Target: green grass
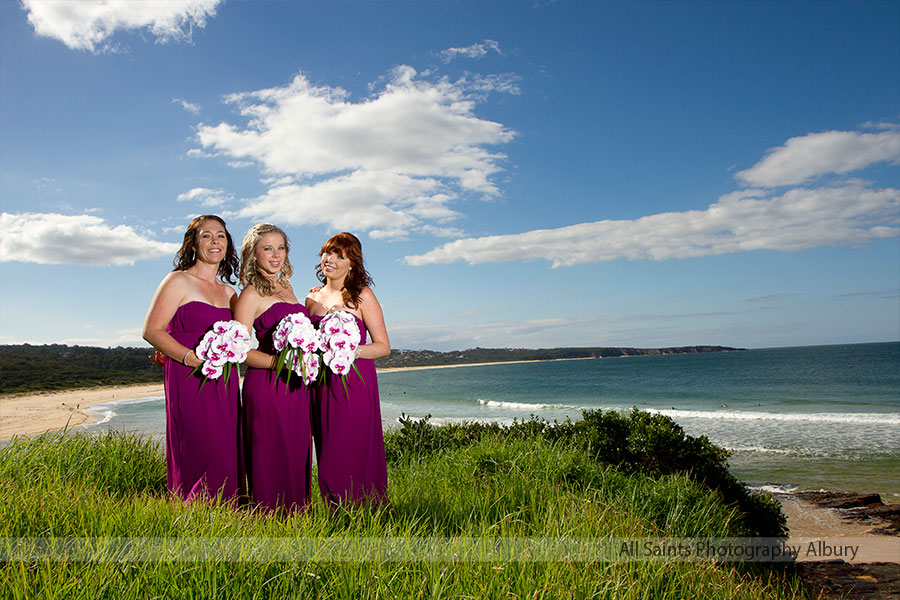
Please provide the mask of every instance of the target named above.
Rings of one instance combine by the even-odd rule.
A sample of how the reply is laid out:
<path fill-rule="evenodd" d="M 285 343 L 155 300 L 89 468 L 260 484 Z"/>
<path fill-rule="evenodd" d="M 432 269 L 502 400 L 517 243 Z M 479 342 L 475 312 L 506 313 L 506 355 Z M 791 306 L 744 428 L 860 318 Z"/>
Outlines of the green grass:
<path fill-rule="evenodd" d="M 3 538 L 114 538 L 239 540 L 249 548 L 269 540 L 299 539 L 328 541 L 387 538 L 392 540 L 438 538 L 450 541 L 472 538 L 551 539 L 654 536 L 717 537 L 744 535 L 748 524 L 738 505 L 724 501 L 721 493 L 687 473 L 647 474 L 608 464 L 563 439 L 550 440 L 544 435 L 518 438 L 503 430 L 471 437 L 464 443 L 397 452 L 404 433 L 389 434 L 389 502 L 377 507 L 365 506 L 328 510 L 317 497 L 305 513 L 286 517 L 210 502 L 183 503 L 169 499 L 165 487 L 165 466 L 161 448 L 149 440 L 126 434 L 108 433 L 96 437 L 58 433 L 30 439 L 16 438 L 0 452 L 0 528 Z M 253 561 L 239 552 L 239 561 L 9 562 L 0 565 L 0 594 L 9 598 L 389 598 L 786 598 L 805 597 L 791 566 L 691 562 L 437 561 Z"/>

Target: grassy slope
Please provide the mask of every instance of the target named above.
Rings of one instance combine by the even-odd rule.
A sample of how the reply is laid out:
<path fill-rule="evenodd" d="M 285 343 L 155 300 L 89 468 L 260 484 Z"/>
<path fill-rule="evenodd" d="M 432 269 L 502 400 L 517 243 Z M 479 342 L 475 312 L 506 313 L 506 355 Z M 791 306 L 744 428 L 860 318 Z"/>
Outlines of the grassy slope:
<path fill-rule="evenodd" d="M 357 507 L 330 513 L 316 497 L 306 514 L 278 518 L 249 510 L 204 503 L 185 505 L 168 499 L 165 489 L 165 467 L 161 449 L 147 440 L 113 433 L 94 438 L 77 435 L 48 434 L 30 441 L 18 439 L 0 452 L 0 537 L 284 538 L 458 538 L 491 536 L 573 538 L 660 536 L 727 536 L 745 534 L 747 525 L 735 505 L 725 505 L 720 494 L 686 474 L 648 475 L 608 465 L 563 439 L 471 433 L 464 443 L 422 445 L 420 430 L 389 435 L 389 502 L 379 508 Z M 792 598 L 804 596 L 791 568 L 670 562 L 288 562 L 67 562 L 36 562 L 0 565 L 0 589 L 7 598 L 86 598 L 205 597 L 404 598 Z M 443 439 L 447 431 L 434 427 L 433 439 Z"/>

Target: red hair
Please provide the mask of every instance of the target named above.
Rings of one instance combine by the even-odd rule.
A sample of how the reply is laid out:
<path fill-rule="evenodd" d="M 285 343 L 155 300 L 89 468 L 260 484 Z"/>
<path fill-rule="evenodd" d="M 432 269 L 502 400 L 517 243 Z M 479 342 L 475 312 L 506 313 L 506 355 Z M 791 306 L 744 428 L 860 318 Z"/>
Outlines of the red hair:
<path fill-rule="evenodd" d="M 319 254 L 320 258 L 324 253 L 336 253 L 350 260 L 351 267 L 344 281 L 344 286 L 342 290 L 342 299 L 345 305 L 354 308 L 358 308 L 361 293 L 365 287 L 375 284 L 365 269 L 361 244 L 358 238 L 349 232 L 342 232 L 331 237 L 322 247 Z M 326 284 L 326 278 L 322 270 L 320 261 L 316 267 L 316 276 L 321 283 Z"/>

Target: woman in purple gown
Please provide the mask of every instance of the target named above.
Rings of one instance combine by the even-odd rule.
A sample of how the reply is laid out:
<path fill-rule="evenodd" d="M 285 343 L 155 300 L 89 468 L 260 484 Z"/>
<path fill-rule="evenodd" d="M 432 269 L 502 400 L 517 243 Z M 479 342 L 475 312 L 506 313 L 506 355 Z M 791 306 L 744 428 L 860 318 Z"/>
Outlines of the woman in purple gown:
<path fill-rule="evenodd" d="M 313 405 L 313 431 L 317 455 L 319 487 L 326 504 L 369 501 L 380 502 L 386 494 L 387 476 L 377 378 L 373 360 L 390 354 L 390 345 L 381 307 L 370 287 L 372 281 L 364 267 L 361 245 L 358 239 L 350 233 L 340 233 L 329 239 L 321 249 L 317 275 L 323 286 L 311 292 L 305 301 L 310 313 L 319 318 L 330 312 L 344 310 L 355 316 L 361 333 L 361 340 L 355 365 L 346 376 L 346 387 L 339 376 L 326 372 L 326 383 L 315 391 Z M 366 343 L 367 331 L 371 341 Z"/>
<path fill-rule="evenodd" d="M 296 373 L 287 383 L 285 374 L 278 378 L 274 369 L 277 358 L 273 343 L 273 334 L 282 317 L 299 312 L 307 315 L 307 308 L 298 301 L 292 290 L 289 279 L 293 272 L 288 256 L 289 243 L 283 231 L 274 225 L 260 224 L 250 229 L 242 244 L 241 293 L 235 308 L 235 318 L 254 330 L 259 344 L 258 350 L 251 350 L 245 363 L 248 367 L 243 384 L 243 399 L 245 410 L 245 443 L 247 450 L 247 471 L 251 501 L 270 510 L 289 512 L 304 508 L 309 500 L 312 451 L 309 390 Z"/>
<path fill-rule="evenodd" d="M 212 215 L 202 215 L 192 220 L 174 262 L 175 269 L 164 278 L 152 299 L 143 328 L 143 338 L 165 356 L 164 367 L 166 406 L 166 441 L 167 487 L 174 494 L 187 501 L 200 497 L 210 497 L 231 500 L 237 497 L 240 485 L 240 467 L 238 407 L 239 385 L 237 376 L 231 376 L 226 386 L 224 378 L 207 381 L 201 388 L 202 378 L 190 373 L 201 361 L 194 352 L 199 341 L 215 322 L 232 318 L 231 303 L 236 297 L 234 289 L 225 282 L 232 283 L 238 262 L 231 237 L 222 218 Z"/>

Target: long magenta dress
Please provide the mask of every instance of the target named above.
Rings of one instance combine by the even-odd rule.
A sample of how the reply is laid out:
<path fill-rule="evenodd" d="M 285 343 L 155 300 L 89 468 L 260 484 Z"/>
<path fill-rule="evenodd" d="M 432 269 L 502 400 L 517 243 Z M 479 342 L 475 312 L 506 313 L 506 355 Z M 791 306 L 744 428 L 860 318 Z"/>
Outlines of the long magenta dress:
<path fill-rule="evenodd" d="M 374 360 L 358 359 L 354 362 L 360 375 L 352 368 L 346 377 L 347 393 L 339 377 L 327 370 L 325 384 L 314 391 L 313 414 L 313 430 L 317 457 L 319 487 L 326 504 L 368 501 L 379 502 L 384 498 L 387 486 L 387 474 L 377 378 Z M 367 331 L 362 320 L 356 317 L 362 340 L 365 344 Z"/>
<path fill-rule="evenodd" d="M 238 495 L 240 466 L 238 405 L 239 401 L 239 380 L 234 369 L 226 387 L 224 377 L 207 381 L 201 388 L 202 378 L 198 375 L 191 375 L 192 368 L 168 358 L 164 364 L 166 407 L 166 452 L 168 489 L 188 501 L 200 495 L 216 497 L 219 493 L 224 501 L 234 499 Z M 165 329 L 172 337 L 192 350 L 215 322 L 233 318 L 229 308 L 219 308 L 200 301 L 193 301 L 180 306 Z"/>
<path fill-rule="evenodd" d="M 245 410 L 245 443 L 247 447 L 247 467 L 251 500 L 269 509 L 290 512 L 306 507 L 309 499 L 312 456 L 312 442 L 310 420 L 310 395 L 300 376 L 293 372 L 289 383 L 285 383 L 285 373 L 276 379 L 275 370 L 248 368 L 243 382 L 243 399 Z M 299 312 L 309 315 L 304 305 L 278 301 L 261 314 L 253 323 L 260 351 L 275 354 L 272 337 L 276 327 L 283 317 Z"/>

